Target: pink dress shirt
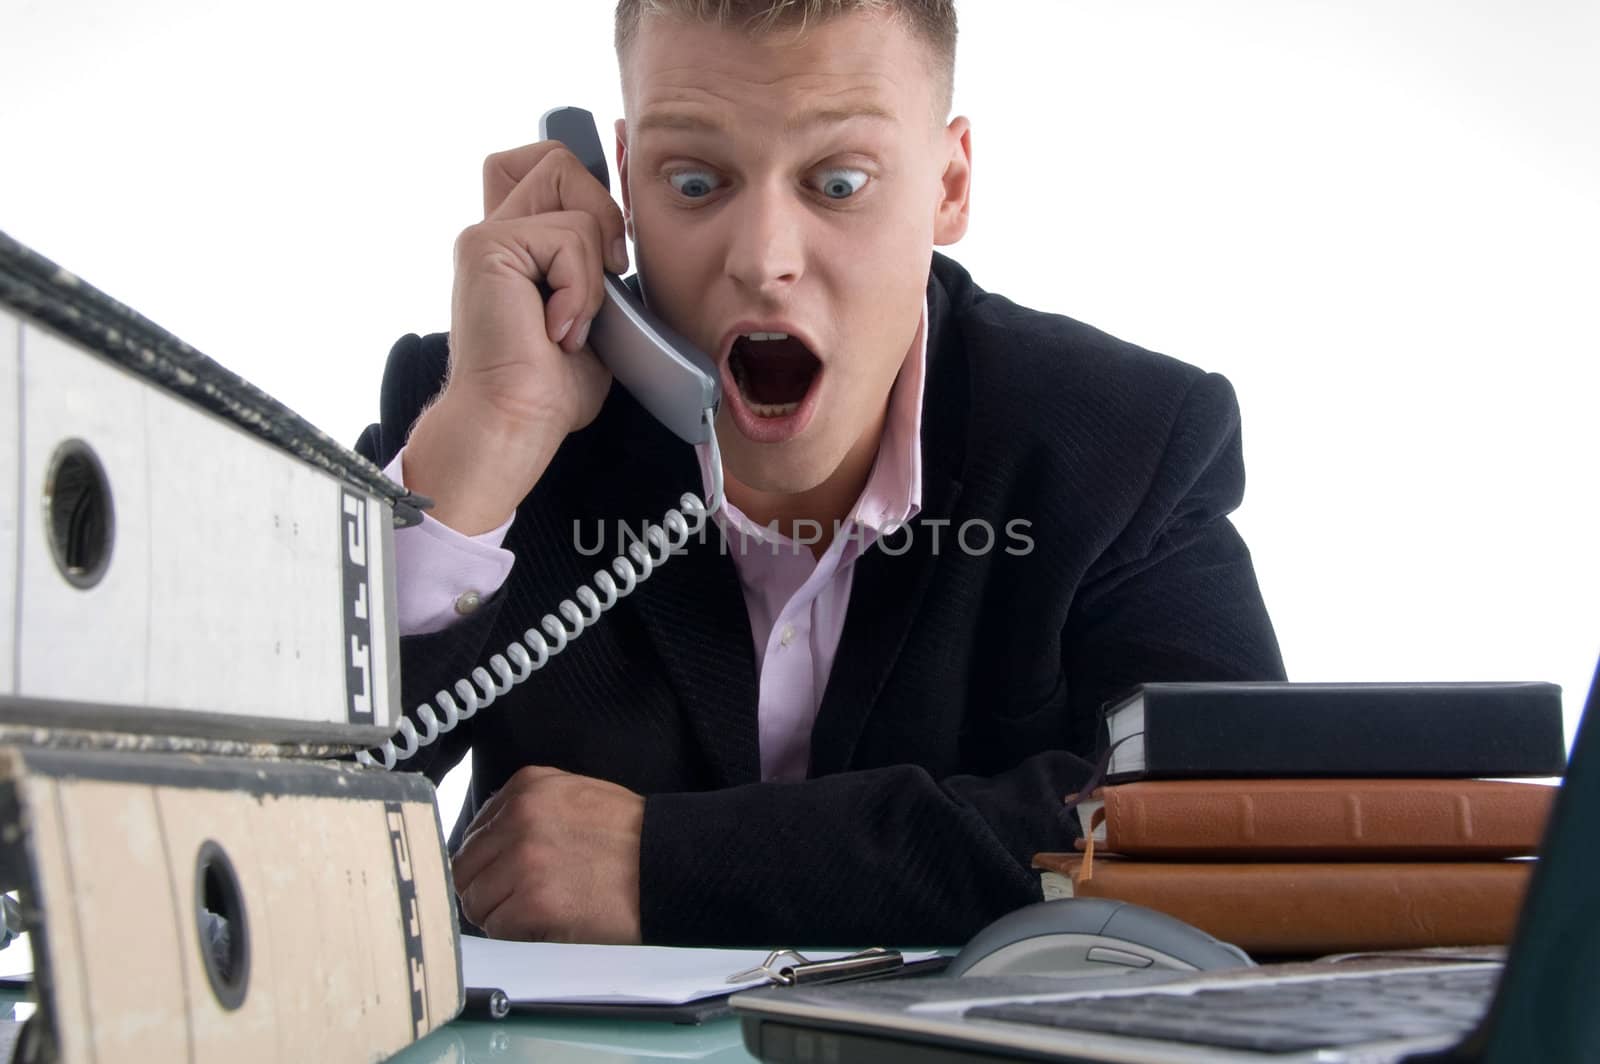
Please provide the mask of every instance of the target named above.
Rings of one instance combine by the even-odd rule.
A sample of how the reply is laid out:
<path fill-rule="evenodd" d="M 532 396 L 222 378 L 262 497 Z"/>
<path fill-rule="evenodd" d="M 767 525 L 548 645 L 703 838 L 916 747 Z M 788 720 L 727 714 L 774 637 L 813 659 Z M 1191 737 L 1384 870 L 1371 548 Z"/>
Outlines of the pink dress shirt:
<path fill-rule="evenodd" d="M 756 524 L 729 502 L 718 512 L 741 583 L 752 630 L 759 685 L 758 726 L 762 777 L 768 781 L 805 779 L 809 760 L 810 735 L 843 630 L 857 557 L 880 535 L 914 519 L 921 509 L 921 418 L 926 357 L 927 306 L 892 390 L 877 457 L 858 501 L 819 559 L 808 546 Z M 463 536 L 425 514 L 423 524 L 395 532 L 399 629 L 403 636 L 440 631 L 472 611 L 499 588 L 510 572 L 516 556 L 501 546 L 511 522 L 477 536 Z M 708 448 L 698 446 L 704 493 L 710 492 Z M 384 472 L 402 485 L 403 449 Z"/>

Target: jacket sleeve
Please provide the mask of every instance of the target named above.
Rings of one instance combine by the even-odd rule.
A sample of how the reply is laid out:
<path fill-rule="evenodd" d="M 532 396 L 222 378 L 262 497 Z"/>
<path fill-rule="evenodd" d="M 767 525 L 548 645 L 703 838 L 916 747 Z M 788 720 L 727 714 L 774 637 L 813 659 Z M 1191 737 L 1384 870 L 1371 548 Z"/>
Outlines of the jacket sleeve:
<path fill-rule="evenodd" d="M 1285 678 L 1280 649 L 1260 591 L 1247 546 L 1227 516 L 1242 502 L 1245 481 L 1238 407 L 1231 385 L 1215 374 L 1200 377 L 1190 389 L 1169 437 L 1164 458 L 1139 505 L 1109 549 L 1092 565 L 1073 604 L 1063 641 L 1068 676 L 1080 677 L 1074 717 L 1098 725 L 1098 709 L 1139 683 L 1172 680 L 1273 680 Z"/>
<path fill-rule="evenodd" d="M 443 386 L 448 360 L 447 338 L 441 333 L 423 337 L 412 334 L 401 338 L 390 351 L 380 394 L 380 421 L 365 429 L 355 449 L 381 467 L 386 467 L 405 443 L 414 422 Z M 457 680 L 467 677 L 481 661 L 505 596 L 497 592 L 470 617 L 439 632 L 400 637 L 401 694 L 403 713 L 422 732 L 418 719 L 418 707 L 434 703 L 439 690 L 452 690 Z M 436 784 L 461 759 L 470 747 L 472 721 L 464 721 L 410 758 L 400 762 L 397 768 L 422 772 Z M 444 716 L 435 704 L 435 716 Z"/>
<path fill-rule="evenodd" d="M 646 942 L 958 945 L 999 915 L 1041 898 L 1039 879 L 1029 866 L 1034 852 L 1071 848 L 1076 819 L 1062 815 L 1062 797 L 1088 782 L 1093 765 L 1066 749 L 1042 750 L 999 775 L 936 778 L 915 765 L 879 768 L 784 784 L 754 784 L 725 791 L 657 796 L 647 799 L 641 860 L 642 921 Z M 1135 683 L 1159 680 L 1278 679 L 1284 675 L 1279 651 L 1244 544 L 1226 517 L 1242 497 L 1243 473 L 1237 410 L 1231 389 L 1221 377 L 1202 377 L 1189 389 L 1143 497 L 1072 595 L 1062 638 L 1063 672 L 1072 694 L 1064 710 L 1071 749 L 1087 752 L 1095 745 L 1101 705 Z"/>

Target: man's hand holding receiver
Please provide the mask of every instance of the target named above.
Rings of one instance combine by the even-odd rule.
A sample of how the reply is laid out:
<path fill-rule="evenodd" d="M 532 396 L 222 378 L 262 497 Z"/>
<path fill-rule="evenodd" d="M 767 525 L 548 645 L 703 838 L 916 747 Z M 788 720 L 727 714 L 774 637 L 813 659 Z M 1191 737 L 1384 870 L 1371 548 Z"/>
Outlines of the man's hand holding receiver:
<path fill-rule="evenodd" d="M 456 239 L 448 382 L 437 400 L 419 419 L 405 449 L 405 484 L 436 501 L 432 516 L 463 534 L 478 534 L 503 524 L 538 480 L 565 436 L 594 420 L 610 385 L 610 374 L 586 345 L 590 324 L 603 303 L 602 270 L 625 271 L 627 260 L 622 213 L 605 189 L 559 142 L 546 141 L 490 156 L 484 166 L 485 220 L 466 229 Z M 540 281 L 552 292 L 547 302 L 540 296 Z"/>
<path fill-rule="evenodd" d="M 495 938 L 634 944 L 641 941 L 639 886 L 640 844 L 645 799 L 617 784 L 532 765 L 517 772 L 478 812 L 451 867 L 464 916 Z"/>

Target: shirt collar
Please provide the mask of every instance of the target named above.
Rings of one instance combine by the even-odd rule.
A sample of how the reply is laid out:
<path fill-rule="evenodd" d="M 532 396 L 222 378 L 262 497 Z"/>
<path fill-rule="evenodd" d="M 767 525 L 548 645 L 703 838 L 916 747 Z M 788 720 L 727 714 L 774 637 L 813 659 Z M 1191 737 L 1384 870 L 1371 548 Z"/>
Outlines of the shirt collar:
<path fill-rule="evenodd" d="M 866 484 L 849 518 L 881 534 L 909 522 L 920 512 L 922 495 L 922 458 L 921 435 L 927 343 L 928 308 L 925 300 L 917 332 L 890 394 L 886 420 L 877 456 Z"/>

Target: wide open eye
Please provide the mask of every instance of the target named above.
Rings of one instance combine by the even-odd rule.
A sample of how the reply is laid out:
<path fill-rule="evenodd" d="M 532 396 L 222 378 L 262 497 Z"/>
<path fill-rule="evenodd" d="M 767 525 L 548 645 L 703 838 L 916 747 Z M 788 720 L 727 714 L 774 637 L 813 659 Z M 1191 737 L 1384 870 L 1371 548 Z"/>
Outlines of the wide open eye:
<path fill-rule="evenodd" d="M 838 200 L 846 199 L 852 196 L 866 184 L 869 178 L 865 171 L 849 168 L 835 168 L 820 172 L 817 188 L 828 198 Z"/>
<path fill-rule="evenodd" d="M 717 178 L 706 170 L 683 170 L 670 175 L 668 180 L 677 192 L 689 199 L 699 199 L 710 195 L 717 187 Z"/>

